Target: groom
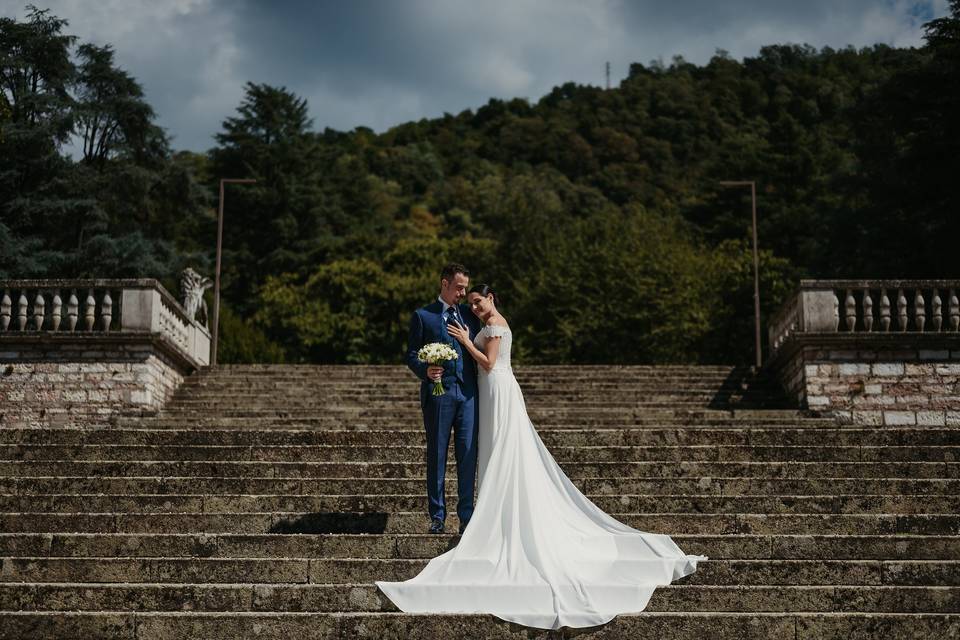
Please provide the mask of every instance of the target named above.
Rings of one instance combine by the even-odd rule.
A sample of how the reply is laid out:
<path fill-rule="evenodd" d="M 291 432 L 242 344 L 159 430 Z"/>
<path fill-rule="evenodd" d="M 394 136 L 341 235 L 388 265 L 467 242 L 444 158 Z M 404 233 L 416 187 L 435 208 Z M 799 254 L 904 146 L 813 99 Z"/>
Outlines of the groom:
<path fill-rule="evenodd" d="M 462 534 L 473 513 L 475 480 L 477 461 L 477 365 L 460 343 L 448 334 L 447 325 L 452 322 L 468 328 L 472 337 L 480 330 L 479 322 L 466 305 L 458 304 L 465 298 L 470 274 L 463 265 L 453 263 L 445 266 L 440 275 L 440 292 L 437 300 L 415 311 L 411 317 L 406 357 L 406 364 L 421 381 L 420 398 L 427 443 L 426 453 L 428 509 L 431 520 L 430 533 L 443 533 L 446 514 L 444 482 L 448 447 L 452 428 L 454 436 L 458 490 L 457 513 Z M 435 342 L 449 343 L 457 352 L 459 357 L 440 366 L 429 366 L 418 360 L 417 353 L 422 346 Z M 446 393 L 440 397 L 432 395 L 433 382 L 440 379 Z"/>

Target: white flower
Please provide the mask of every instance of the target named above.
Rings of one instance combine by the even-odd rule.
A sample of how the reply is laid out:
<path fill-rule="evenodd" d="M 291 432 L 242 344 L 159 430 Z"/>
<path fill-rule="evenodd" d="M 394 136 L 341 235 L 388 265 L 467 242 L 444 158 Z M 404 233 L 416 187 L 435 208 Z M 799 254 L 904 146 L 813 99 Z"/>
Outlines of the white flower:
<path fill-rule="evenodd" d="M 422 347 L 418 352 L 418 360 L 425 363 L 433 365 L 441 365 L 446 361 L 458 359 L 458 355 L 454 348 L 450 345 L 445 343 L 431 343 Z"/>

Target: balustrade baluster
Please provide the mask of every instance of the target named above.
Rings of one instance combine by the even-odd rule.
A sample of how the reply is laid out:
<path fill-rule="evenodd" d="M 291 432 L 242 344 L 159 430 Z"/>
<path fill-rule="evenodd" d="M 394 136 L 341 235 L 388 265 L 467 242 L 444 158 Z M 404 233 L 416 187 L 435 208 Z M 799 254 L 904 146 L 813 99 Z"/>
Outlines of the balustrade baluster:
<path fill-rule="evenodd" d="M 104 331 L 109 331 L 110 325 L 112 318 L 112 299 L 108 291 L 105 291 L 101 304 L 101 314 L 102 326 Z"/>
<path fill-rule="evenodd" d="M 918 288 L 915 295 L 914 306 L 915 324 L 918 331 L 922 332 L 924 329 L 926 318 L 925 300 L 922 295 L 922 290 Z"/>
<path fill-rule="evenodd" d="M 889 332 L 891 321 L 891 305 L 890 300 L 887 294 L 886 288 L 881 288 L 880 311 L 880 321 L 881 327 L 884 332 Z"/>
<path fill-rule="evenodd" d="M 845 314 L 847 330 L 850 332 L 854 331 L 856 323 L 856 302 L 851 289 L 847 289 L 845 301 Z"/>
<path fill-rule="evenodd" d="M 957 296 L 954 289 L 949 289 L 949 314 L 951 330 L 955 332 L 960 328 L 960 300 Z"/>
<path fill-rule="evenodd" d="M 907 309 L 907 300 L 902 288 L 898 290 L 897 306 L 899 327 L 898 327 L 901 332 L 905 332 L 907 329 L 908 314 Z"/>
<path fill-rule="evenodd" d="M 51 316 L 52 328 L 53 331 L 57 331 L 61 322 L 61 315 L 62 301 L 60 295 L 59 289 L 55 289 L 52 300 Z"/>
<path fill-rule="evenodd" d="M 28 302 L 24 291 L 21 294 L 18 300 L 18 309 L 17 316 L 18 330 L 21 331 L 25 330 L 27 319 L 27 308 Z"/>
<path fill-rule="evenodd" d="M 33 312 L 33 319 L 35 328 L 37 331 L 41 331 L 44 323 L 45 309 L 45 302 L 42 291 L 38 291 L 36 298 L 34 299 Z"/>
<path fill-rule="evenodd" d="M 839 299 L 834 292 L 833 299 L 833 304 L 834 326 L 834 332 L 837 332 L 839 328 Z"/>
<path fill-rule="evenodd" d="M 865 330 L 866 331 L 871 333 L 874 319 L 873 314 L 873 301 L 869 289 L 865 289 L 863 293 L 862 310 L 863 308 L 863 322 Z"/>
<path fill-rule="evenodd" d="M 8 291 L 4 290 L 3 296 L 0 300 L 0 331 L 6 331 L 9 326 L 11 318 L 12 302 Z"/>
<path fill-rule="evenodd" d="M 79 302 L 75 290 L 72 290 L 68 299 L 67 310 L 68 329 L 71 333 L 75 330 L 78 318 Z"/>
<path fill-rule="evenodd" d="M 932 322 L 934 332 L 940 332 L 942 325 L 942 301 L 937 288 L 933 288 L 933 296 L 931 300 L 932 310 Z"/>
<path fill-rule="evenodd" d="M 92 331 L 95 321 L 95 307 L 96 303 L 93 294 L 93 289 L 89 289 L 85 304 L 85 314 L 84 319 L 86 331 Z"/>

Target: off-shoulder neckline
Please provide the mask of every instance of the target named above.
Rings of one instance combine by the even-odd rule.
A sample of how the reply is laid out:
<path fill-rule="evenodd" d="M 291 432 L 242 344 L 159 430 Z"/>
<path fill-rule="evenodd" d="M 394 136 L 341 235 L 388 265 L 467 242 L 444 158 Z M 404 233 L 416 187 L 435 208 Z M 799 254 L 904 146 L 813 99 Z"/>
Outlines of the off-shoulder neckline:
<path fill-rule="evenodd" d="M 488 325 L 484 325 L 483 330 L 489 329 L 492 328 L 499 328 L 504 330 L 509 331 L 512 333 L 512 331 L 508 325 L 490 324 L 486 324 Z"/>

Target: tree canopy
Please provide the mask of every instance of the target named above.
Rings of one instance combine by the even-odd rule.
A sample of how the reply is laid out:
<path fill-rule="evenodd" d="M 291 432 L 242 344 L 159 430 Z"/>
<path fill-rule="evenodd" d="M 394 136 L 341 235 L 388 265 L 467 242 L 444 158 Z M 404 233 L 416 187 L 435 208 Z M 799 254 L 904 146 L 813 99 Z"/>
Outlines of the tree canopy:
<path fill-rule="evenodd" d="M 283 87 L 249 83 L 235 113 L 226 115 L 214 147 L 204 154 L 173 151 L 135 79 L 118 67 L 111 47 L 75 43 L 62 20 L 33 8 L 25 22 L 0 19 L 0 276 L 153 275 L 172 280 L 185 263 L 209 270 L 215 239 L 213 207 L 219 178 L 255 178 L 257 184 L 228 187 L 224 244 L 224 355 L 227 359 L 396 363 L 410 311 L 435 297 L 440 266 L 449 259 L 466 263 L 478 281 L 494 286 L 515 329 L 517 358 L 526 362 L 749 362 L 752 357 L 752 268 L 749 191 L 721 188 L 722 180 L 757 181 L 763 314 L 767 318 L 800 277 L 951 277 L 958 230 L 952 176 L 957 174 L 960 69 L 960 0 L 951 0 L 951 15 L 928 23 L 922 48 L 819 49 L 798 45 L 769 45 L 741 62 L 720 51 L 704 66 L 676 58 L 670 63 L 634 64 L 620 86 L 609 90 L 567 82 L 537 101 L 492 99 L 481 108 L 403 124 L 379 134 L 362 127 L 349 132 L 314 128 L 307 101 Z M 73 159 L 63 151 L 71 139 L 83 153 Z"/>

